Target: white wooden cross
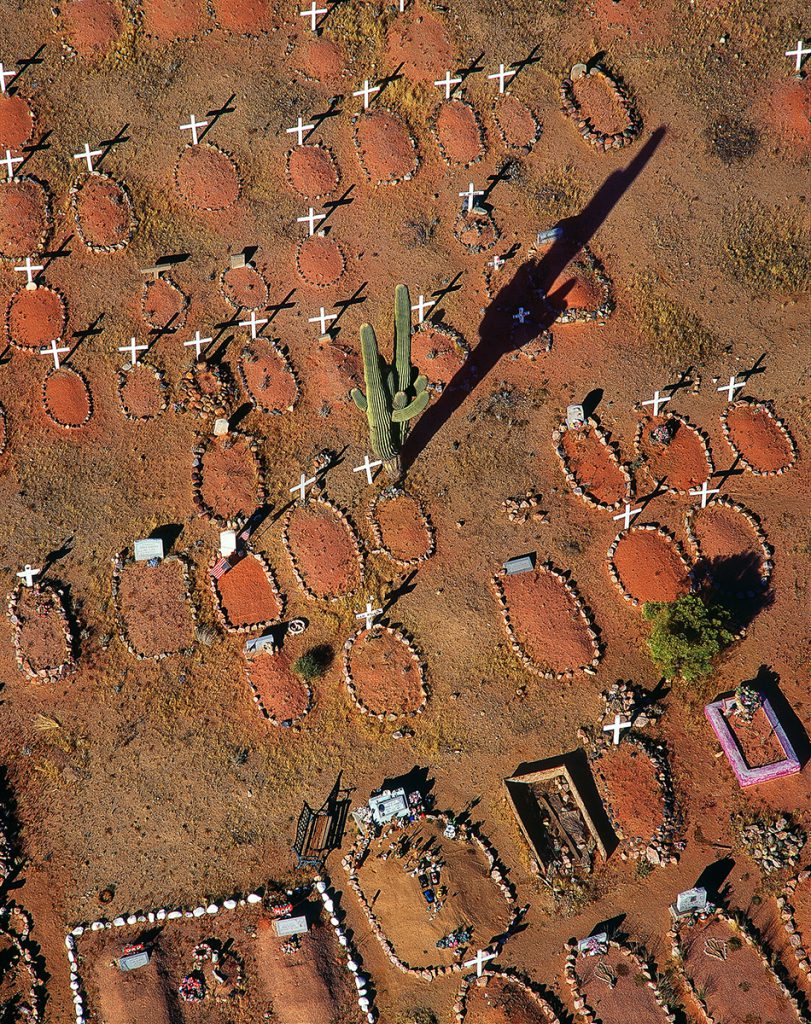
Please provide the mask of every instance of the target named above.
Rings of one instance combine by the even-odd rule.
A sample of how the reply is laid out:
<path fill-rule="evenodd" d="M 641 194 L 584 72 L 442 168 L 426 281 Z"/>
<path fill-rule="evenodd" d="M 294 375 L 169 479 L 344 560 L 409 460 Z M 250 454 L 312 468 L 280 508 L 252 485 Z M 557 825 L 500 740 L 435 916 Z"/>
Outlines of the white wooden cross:
<path fill-rule="evenodd" d="M 16 70 L 12 71 L 6 71 L 2 62 L 0 62 L 0 90 L 4 95 L 6 92 L 6 79 L 12 80 L 16 77 L 18 73 Z"/>
<path fill-rule="evenodd" d="M 33 584 L 33 577 L 41 573 L 41 569 L 34 569 L 30 564 L 26 564 L 23 571 L 17 573 L 16 575 L 23 580 L 26 586 L 31 587 Z"/>
<path fill-rule="evenodd" d="M 322 305 L 318 316 L 308 318 L 308 322 L 313 323 L 319 323 L 322 335 L 326 333 L 327 327 L 327 323 L 337 319 L 337 314 L 326 314 L 324 307 Z"/>
<path fill-rule="evenodd" d="M 480 950 L 477 953 L 475 958 L 464 963 L 464 967 L 471 967 L 475 966 L 477 977 L 482 977 L 484 962 L 495 959 L 497 954 L 493 953 L 490 953 Z"/>
<path fill-rule="evenodd" d="M 302 146 L 305 134 L 314 129 L 316 125 L 312 124 L 304 124 L 301 116 L 299 115 L 296 126 L 286 129 L 287 134 L 297 134 L 297 145 Z"/>
<path fill-rule="evenodd" d="M 436 300 L 432 300 L 426 301 L 421 293 L 416 304 L 411 307 L 412 312 L 417 310 L 418 316 L 418 323 L 422 323 L 425 318 L 425 310 L 436 304 Z"/>
<path fill-rule="evenodd" d="M 190 120 L 189 124 L 183 125 L 180 126 L 180 130 L 190 130 L 192 134 L 193 145 L 197 145 L 199 140 L 198 129 L 208 127 L 208 121 L 197 121 L 194 115 L 190 115 Z"/>
<path fill-rule="evenodd" d="M 522 326 L 526 323 L 530 316 L 530 311 L 524 309 L 522 305 L 514 315 L 513 313 L 513 319 L 518 320 Z"/>
<path fill-rule="evenodd" d="M 4 164 L 6 168 L 8 179 L 11 180 L 14 178 L 14 165 L 24 162 L 24 157 L 12 157 L 10 150 L 6 149 L 4 158 L 0 163 Z"/>
<path fill-rule="evenodd" d="M 434 82 L 435 86 L 440 87 L 444 87 L 445 91 L 445 99 L 449 100 L 455 88 L 455 86 L 462 83 L 462 78 L 456 78 L 452 77 L 450 71 L 446 71 L 445 78 Z"/>
<path fill-rule="evenodd" d="M 786 51 L 785 56 L 796 58 L 795 67 L 795 72 L 800 72 L 805 58 L 807 55 L 811 54 L 811 48 L 803 48 L 804 40 L 800 39 L 797 44 L 797 49 L 794 51 Z"/>
<path fill-rule="evenodd" d="M 138 346 L 136 340 L 133 336 L 128 346 L 122 346 L 118 348 L 118 352 L 128 352 L 133 366 L 137 365 L 138 359 L 138 352 L 145 351 L 150 347 L 146 344 Z"/>
<path fill-rule="evenodd" d="M 36 287 L 34 272 L 42 271 L 44 267 L 40 265 L 33 265 L 30 257 L 26 257 L 25 265 L 14 267 L 15 272 L 23 272 L 27 274 L 27 281 L 26 288 L 31 291 Z"/>
<path fill-rule="evenodd" d="M 58 339 L 55 339 L 50 342 L 50 347 L 47 347 L 40 349 L 40 354 L 45 355 L 50 355 L 53 357 L 55 370 L 59 370 L 60 366 L 60 355 L 71 352 L 68 347 L 60 348 L 58 346 Z"/>
<path fill-rule="evenodd" d="M 468 190 L 459 193 L 460 198 L 467 198 L 467 212 L 469 213 L 472 211 L 474 203 L 474 197 L 484 195 L 484 191 L 475 190 L 474 182 L 470 181 Z"/>
<path fill-rule="evenodd" d="M 701 496 L 701 509 L 705 508 L 707 504 L 707 499 L 709 494 L 715 494 L 719 493 L 719 489 L 713 489 L 708 487 L 708 481 L 705 480 L 700 489 L 690 490 L 689 494 L 693 496 Z"/>
<path fill-rule="evenodd" d="M 257 318 L 255 310 L 252 310 L 249 320 L 244 321 L 240 321 L 238 325 L 252 328 L 251 329 L 251 336 L 254 341 L 257 337 L 257 326 L 266 324 L 269 322 L 267 318 Z"/>
<path fill-rule="evenodd" d="M 194 338 L 188 341 L 184 342 L 184 347 L 188 347 L 195 346 L 196 357 L 199 361 L 201 350 L 202 348 L 213 340 L 212 338 L 202 338 L 199 330 L 197 330 Z"/>
<path fill-rule="evenodd" d="M 736 376 L 731 376 L 729 379 L 729 384 L 716 388 L 717 392 L 728 392 L 728 401 L 731 402 L 734 397 L 734 392 L 738 389 L 745 387 L 745 382 L 736 382 Z"/>
<path fill-rule="evenodd" d="M 659 391 L 655 390 L 653 399 L 644 401 L 640 404 L 644 406 L 650 405 L 653 406 L 653 416 L 658 416 L 660 407 L 671 400 L 671 396 L 661 396 Z"/>
<path fill-rule="evenodd" d="M 306 223 L 308 226 L 308 233 L 311 237 L 315 232 L 315 223 L 326 218 L 327 214 L 315 214 L 314 210 L 311 206 L 307 215 L 302 217 L 297 217 L 297 223 Z"/>
<path fill-rule="evenodd" d="M 488 75 L 488 79 L 499 79 L 499 93 L 504 95 L 505 89 L 505 85 L 506 79 L 512 77 L 517 73 L 516 70 L 505 70 L 505 66 L 503 63 L 499 65 L 499 71 L 496 73 Z"/>
<path fill-rule="evenodd" d="M 313 0 L 310 8 L 305 10 L 300 11 L 300 17 L 309 17 L 311 20 L 311 30 L 316 31 L 318 23 L 318 19 L 320 15 L 328 13 L 328 8 L 320 9 L 317 7 L 317 3 Z"/>
<path fill-rule="evenodd" d="M 316 482 L 316 478 L 306 478 L 306 474 L 302 473 L 300 477 L 300 482 L 289 490 L 292 493 L 299 492 L 299 500 L 304 501 L 306 496 L 306 490 L 309 485 Z"/>
<path fill-rule="evenodd" d="M 354 473 L 365 471 L 368 483 L 372 485 L 373 481 L 372 469 L 376 468 L 382 465 L 382 460 L 370 461 L 368 453 L 367 454 L 362 465 L 353 468 Z"/>
<path fill-rule="evenodd" d="M 626 503 L 624 511 L 618 515 L 614 515 L 613 518 L 615 521 L 624 520 L 624 529 L 629 529 L 631 518 L 638 514 L 642 511 L 642 507 L 633 509 L 631 505 Z"/>
<path fill-rule="evenodd" d="M 501 257 L 495 254 L 490 262 L 489 260 L 487 266 L 492 266 L 494 272 L 498 271 L 504 266 L 506 261 Z"/>
<path fill-rule="evenodd" d="M 371 94 L 379 92 L 381 87 L 377 86 L 370 87 L 368 79 L 364 80 L 363 88 L 357 91 L 354 91 L 352 95 L 356 97 L 363 97 L 363 105 L 364 109 L 368 109 L 370 96 Z"/>
<path fill-rule="evenodd" d="M 74 160 L 84 159 L 86 161 L 88 172 L 93 172 L 93 165 L 92 161 L 94 156 L 101 156 L 104 152 L 101 150 L 91 150 L 89 144 L 85 142 L 84 147 L 84 151 L 73 155 Z"/>
<path fill-rule="evenodd" d="M 632 724 L 630 721 L 627 722 L 623 720 L 620 714 L 616 714 L 613 723 L 603 727 L 603 732 L 613 732 L 613 744 L 618 745 L 620 741 L 621 730 L 631 728 Z"/>
<path fill-rule="evenodd" d="M 360 613 L 356 613 L 356 619 L 365 619 L 367 630 L 371 628 L 376 617 L 383 614 L 383 609 L 373 609 L 371 601 L 367 599 L 365 611 Z"/>
<path fill-rule="evenodd" d="M 404 13 L 406 0 L 398 0 L 399 12 L 400 13 Z"/>

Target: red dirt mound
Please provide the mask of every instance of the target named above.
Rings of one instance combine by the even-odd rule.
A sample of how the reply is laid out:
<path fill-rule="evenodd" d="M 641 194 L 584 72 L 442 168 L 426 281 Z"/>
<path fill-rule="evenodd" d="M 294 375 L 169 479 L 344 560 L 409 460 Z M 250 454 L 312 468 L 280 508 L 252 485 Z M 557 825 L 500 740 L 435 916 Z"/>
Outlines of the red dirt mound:
<path fill-rule="evenodd" d="M 622 743 L 617 746 L 608 747 L 597 762 L 597 772 L 602 778 L 610 805 L 626 839 L 650 840 L 656 829 L 663 823 L 664 809 L 662 793 L 656 777 L 657 770 L 650 759 L 636 746 L 630 743 Z"/>
<path fill-rule="evenodd" d="M 361 568 L 350 528 L 330 506 L 319 503 L 310 502 L 305 506 L 294 507 L 291 511 L 286 530 L 289 546 L 294 555 L 298 569 L 308 588 L 319 598 L 329 598 L 343 596 L 356 590 L 361 581 Z"/>
<path fill-rule="evenodd" d="M 650 436 L 653 429 L 667 422 L 662 416 L 649 419 L 645 424 L 640 440 L 640 451 L 647 458 L 646 467 L 655 480 L 666 476 L 665 485 L 682 492 L 699 487 L 708 477 L 711 471 L 706 459 L 703 440 L 694 427 L 683 422 L 669 421 L 675 425 L 675 433 L 667 447 L 651 443 Z"/>
<path fill-rule="evenodd" d="M 580 118 L 589 118 L 597 131 L 608 134 L 619 132 L 627 127 L 627 116 L 614 98 L 611 85 L 602 74 L 587 75 L 574 82 L 574 96 L 581 109 Z"/>
<path fill-rule="evenodd" d="M 188 297 L 175 285 L 169 280 L 162 278 L 156 280 L 148 281 L 144 284 L 142 294 L 142 309 L 144 318 L 148 324 L 156 328 L 164 328 L 170 325 L 172 330 L 176 330 L 182 327 L 186 321 L 186 313 L 189 302 Z"/>
<path fill-rule="evenodd" d="M 567 457 L 569 468 L 584 491 L 596 500 L 612 505 L 626 498 L 628 491 L 627 482 L 619 466 L 611 454 L 611 449 L 601 442 L 595 430 L 589 426 L 579 431 L 567 430 L 563 435 L 561 442 Z"/>
<path fill-rule="evenodd" d="M 287 169 L 290 182 L 295 190 L 305 197 L 316 199 L 328 196 L 334 192 L 340 182 L 340 172 L 332 153 L 326 147 L 314 144 L 298 146 L 289 152 L 287 162 Z"/>
<path fill-rule="evenodd" d="M 68 367 L 63 366 L 58 370 L 52 370 L 46 377 L 43 394 L 46 413 L 58 426 L 80 427 L 89 416 L 92 408 L 88 387 L 83 377 Z"/>
<path fill-rule="evenodd" d="M 98 1000 L 101 1019 L 117 1024 L 171 1024 L 175 1016 L 170 1012 L 167 989 L 167 980 L 159 965 L 157 957 L 153 956 L 148 965 L 134 972 L 122 972 L 109 959 L 96 961 L 94 981 L 98 989 Z"/>
<path fill-rule="evenodd" d="M 765 408 L 758 408 L 754 403 L 738 403 L 729 410 L 727 422 L 731 442 L 750 466 L 761 472 L 772 471 L 789 466 L 792 461 L 792 452 L 790 444 L 773 417 Z"/>
<path fill-rule="evenodd" d="M 166 402 L 165 391 L 160 378 L 153 368 L 143 363 L 138 363 L 132 369 L 125 372 L 125 382 L 119 391 L 123 408 L 131 416 L 144 420 L 154 418 L 164 410 Z"/>
<path fill-rule="evenodd" d="M 60 294 L 51 288 L 40 286 L 33 290 L 20 289 L 13 295 L 9 305 L 7 316 L 9 339 L 12 343 L 21 348 L 38 350 L 46 346 L 53 340 L 61 338 L 67 322 L 67 312 L 65 303 Z"/>
<path fill-rule="evenodd" d="M 233 205 L 240 193 L 240 181 L 235 163 L 226 153 L 209 143 L 202 142 L 197 145 L 190 145 L 186 147 L 175 168 L 175 178 L 178 191 L 194 208 L 207 211 L 221 211 Z"/>
<path fill-rule="evenodd" d="M 764 710 L 760 707 L 755 713 L 751 722 L 747 722 L 736 716 L 731 717 L 730 724 L 736 740 L 749 766 L 753 768 L 771 764 L 785 758 L 785 753 Z"/>
<path fill-rule="evenodd" d="M 189 39 L 202 33 L 209 27 L 206 0 L 142 0 L 141 6 L 143 13 L 143 33 L 162 42 L 171 42 L 177 40 Z"/>
<path fill-rule="evenodd" d="M 237 3 L 232 0 L 213 0 L 213 8 L 216 21 L 224 30 L 240 34 L 255 35 L 270 31 L 274 26 L 273 10 L 270 0 L 241 0 Z"/>
<path fill-rule="evenodd" d="M 224 520 L 233 520 L 239 513 L 250 514 L 261 501 L 262 495 L 259 465 L 247 439 L 242 437 L 214 438 L 203 456 L 201 496 L 217 518 Z"/>
<path fill-rule="evenodd" d="M 59 8 L 69 44 L 84 58 L 92 58 L 101 56 L 110 50 L 121 34 L 124 22 L 123 12 L 120 0 L 66 0 Z"/>
<path fill-rule="evenodd" d="M 512 980 L 503 977 L 483 975 L 480 979 L 476 979 L 468 990 L 464 1024 L 550 1024 L 555 1019 L 549 1017 L 527 989 Z"/>
<path fill-rule="evenodd" d="M 297 399 L 298 389 L 295 380 L 285 360 L 270 340 L 258 338 L 249 345 L 240 358 L 240 368 L 245 388 L 258 407 L 267 412 L 291 410 Z"/>
<path fill-rule="evenodd" d="M 340 245 L 330 238 L 316 234 L 303 239 L 298 244 L 296 255 L 296 265 L 300 275 L 308 284 L 320 287 L 324 287 L 337 283 L 342 276 L 346 265 L 346 260 Z"/>
<path fill-rule="evenodd" d="M 402 19 L 395 22 L 389 34 L 388 45 L 388 59 L 392 67 L 402 64 L 405 77 L 412 80 L 432 83 L 437 78 L 441 76 L 443 70 L 452 66 L 454 55 L 454 50 L 442 21 L 433 15 L 419 15 L 416 19 L 404 23 Z"/>
<path fill-rule="evenodd" d="M 594 655 L 585 620 L 576 611 L 574 602 L 557 576 L 537 568 L 536 571 L 501 577 L 501 581 L 516 638 L 532 661 L 542 668 L 557 672 L 572 670 L 590 663 Z"/>
<path fill-rule="evenodd" d="M 807 153 L 811 148 L 811 78 L 807 77 L 799 81 L 793 78 L 780 80 L 771 93 L 761 105 L 763 109 L 762 119 L 770 133 L 774 133 L 787 144 L 796 148 L 799 153 Z"/>
<path fill-rule="evenodd" d="M 120 184 L 107 176 L 95 173 L 86 177 L 79 185 L 73 196 L 75 216 L 82 238 L 91 246 L 102 247 L 114 247 L 126 242 L 130 235 L 132 220 L 132 207 L 128 193 Z"/>
<path fill-rule="evenodd" d="M 24 178 L 0 183 L 0 256 L 24 258 L 41 250 L 49 225 L 49 205 L 48 196 L 43 185 L 31 178 Z"/>
<path fill-rule="evenodd" d="M 0 148 L 14 150 L 19 149 L 30 140 L 34 129 L 34 115 L 28 102 L 24 97 L 18 94 L 12 95 L 7 94 L 0 94 Z"/>
<path fill-rule="evenodd" d="M 636 963 L 622 950 L 612 946 L 608 952 L 598 957 L 580 958 L 577 963 L 576 970 L 582 992 L 587 1004 L 595 1011 L 596 1019 L 608 1024 L 666 1024 L 667 1017 L 657 1003 L 653 992 L 645 982 Z M 596 970 L 602 966 L 601 970 L 614 976 L 615 980 L 611 985 Z"/>
<path fill-rule="evenodd" d="M 414 364 L 419 367 L 420 372 L 426 375 L 432 384 L 446 386 L 461 368 L 466 358 L 466 353 L 454 337 L 425 321 L 412 334 L 412 356 Z"/>
<path fill-rule="evenodd" d="M 336 85 L 341 82 L 346 64 L 346 60 L 342 47 L 336 42 L 325 37 L 307 38 L 294 55 L 296 66 L 308 77 L 327 85 Z"/>
<path fill-rule="evenodd" d="M 352 647 L 349 656 L 349 665 L 353 683 L 358 697 L 362 704 L 375 714 L 391 713 L 402 714 L 415 711 L 424 702 L 419 668 L 405 642 L 387 630 L 373 628 L 360 635 Z"/>
<path fill-rule="evenodd" d="M 614 555 L 614 562 L 624 590 L 641 602 L 655 601 L 672 602 L 689 591 L 688 569 L 674 544 L 656 532 L 631 528 L 620 541 Z"/>
<path fill-rule="evenodd" d="M 587 273 L 576 261 L 567 266 L 552 282 L 544 286 L 553 309 L 559 312 L 572 309 L 595 310 L 603 300 L 603 292 L 591 274 Z"/>
<path fill-rule="evenodd" d="M 358 117 L 355 125 L 356 139 L 361 165 L 371 181 L 381 183 L 392 183 L 413 175 L 418 165 L 416 150 L 407 128 L 398 115 L 386 109 L 378 109 L 365 112 Z"/>
<path fill-rule="evenodd" d="M 31 673 L 57 669 L 70 659 L 70 650 L 65 638 L 63 612 L 61 602 L 57 594 L 48 587 L 31 588 L 24 587 L 21 592 L 16 611 L 18 622 L 16 626 L 18 647 Z"/>
<path fill-rule="evenodd" d="M 498 99 L 494 112 L 495 121 L 504 143 L 508 146 L 515 148 L 530 148 L 538 139 L 540 132 L 540 126 L 534 114 L 525 104 L 515 97 L 509 94 L 505 94 Z"/>
<path fill-rule="evenodd" d="M 442 104 L 437 114 L 435 124 L 437 137 L 444 156 L 449 162 L 466 166 L 479 159 L 484 153 L 484 138 L 476 113 L 468 103 L 460 100 L 453 99 Z"/>
<path fill-rule="evenodd" d="M 276 654 L 263 653 L 250 660 L 247 665 L 248 677 L 255 688 L 264 707 L 273 719 L 280 723 L 291 722 L 301 718 L 309 711 L 311 698 L 307 685 L 291 668 L 293 658 L 284 649 Z"/>
<path fill-rule="evenodd" d="M 137 652 L 147 657 L 154 657 L 165 652 L 176 652 L 191 647 L 195 637 L 195 624 L 193 615 L 185 596 L 186 586 L 182 563 L 175 559 L 166 559 L 153 568 L 145 563 L 131 563 L 124 568 L 121 574 L 119 588 L 120 611 L 130 643 Z"/>
<path fill-rule="evenodd" d="M 692 521 L 692 529 L 698 541 L 702 562 L 710 572 L 715 587 L 720 591 L 734 594 L 740 591 L 761 590 L 760 579 L 762 573 L 763 553 L 759 540 L 748 520 L 736 509 L 720 505 L 710 505 L 705 509 L 696 511 Z"/>
<path fill-rule="evenodd" d="M 247 266 L 240 268 L 230 268 L 223 273 L 221 281 L 223 295 L 227 302 L 235 308 L 254 309 L 258 310 L 263 308 L 267 305 L 269 294 L 268 285 L 264 278 L 255 268 Z"/>
<path fill-rule="evenodd" d="M 410 495 L 403 493 L 388 497 L 383 497 L 377 502 L 374 513 L 384 547 L 396 560 L 409 561 L 421 558 L 431 550 L 432 538 L 423 521 L 418 501 Z"/>
<path fill-rule="evenodd" d="M 261 561 L 253 555 L 249 554 L 243 558 L 227 573 L 215 582 L 224 615 L 229 626 L 235 628 L 255 626 L 277 620 L 283 612 L 283 606 L 272 585 Z"/>

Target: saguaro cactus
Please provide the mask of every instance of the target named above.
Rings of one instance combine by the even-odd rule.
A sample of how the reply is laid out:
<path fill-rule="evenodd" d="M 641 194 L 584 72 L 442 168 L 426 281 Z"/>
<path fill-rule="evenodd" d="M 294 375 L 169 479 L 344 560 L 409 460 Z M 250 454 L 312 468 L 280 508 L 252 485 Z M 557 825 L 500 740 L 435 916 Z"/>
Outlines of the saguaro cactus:
<path fill-rule="evenodd" d="M 418 374 L 411 362 L 411 307 L 408 287 L 398 284 L 395 295 L 395 352 L 393 365 L 385 364 L 381 358 L 375 331 L 370 324 L 362 324 L 360 332 L 366 394 L 356 388 L 351 390 L 351 397 L 360 410 L 366 412 L 369 425 L 371 447 L 375 455 L 383 461 L 386 472 L 394 478 L 399 478 L 401 471 L 400 453 L 409 429 L 409 421 L 421 413 L 429 402 L 426 377 Z"/>

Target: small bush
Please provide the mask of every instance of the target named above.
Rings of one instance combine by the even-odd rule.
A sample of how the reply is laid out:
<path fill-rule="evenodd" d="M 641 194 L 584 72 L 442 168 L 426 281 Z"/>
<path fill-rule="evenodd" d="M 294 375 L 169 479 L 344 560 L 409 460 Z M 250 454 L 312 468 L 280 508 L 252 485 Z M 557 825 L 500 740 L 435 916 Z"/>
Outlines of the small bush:
<path fill-rule="evenodd" d="M 759 135 L 755 127 L 749 122 L 736 117 L 720 117 L 713 122 L 708 131 L 708 137 L 711 151 L 726 165 L 749 158 L 755 153 L 759 142 Z"/>
<path fill-rule="evenodd" d="M 327 645 L 319 645 L 310 649 L 298 658 L 292 666 L 292 670 L 308 682 L 323 676 L 329 667 L 333 659 L 332 649 Z"/>
<path fill-rule="evenodd" d="M 668 679 L 679 676 L 691 684 L 712 674 L 714 658 L 735 638 L 729 628 L 730 614 L 721 606 L 707 602 L 698 595 L 686 595 L 673 602 L 648 602 L 643 607 L 643 618 L 652 624 L 648 644 L 652 660 Z"/>

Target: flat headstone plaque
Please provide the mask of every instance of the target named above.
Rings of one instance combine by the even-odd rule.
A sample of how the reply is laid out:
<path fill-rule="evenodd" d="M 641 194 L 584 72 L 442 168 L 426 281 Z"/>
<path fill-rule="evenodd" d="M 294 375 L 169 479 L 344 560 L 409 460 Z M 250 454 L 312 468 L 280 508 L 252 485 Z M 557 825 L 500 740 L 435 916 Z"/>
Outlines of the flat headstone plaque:
<path fill-rule="evenodd" d="M 502 565 L 507 574 L 510 575 L 533 571 L 535 564 L 535 556 L 528 553 L 528 555 L 517 556 L 509 559 Z"/>
<path fill-rule="evenodd" d="M 579 955 L 590 956 L 601 955 L 607 951 L 609 938 L 607 932 L 601 932 L 579 940 L 577 947 Z"/>
<path fill-rule="evenodd" d="M 578 404 L 572 404 L 567 407 L 566 424 L 568 429 L 579 429 L 585 424 L 585 414 L 583 406 Z"/>
<path fill-rule="evenodd" d="M 226 418 L 217 418 L 214 423 L 213 432 L 214 436 L 218 437 L 227 435 L 229 430 L 229 420 Z"/>
<path fill-rule="evenodd" d="M 237 544 L 236 530 L 224 530 L 220 532 L 220 553 L 222 557 L 227 558 L 235 552 Z"/>
<path fill-rule="evenodd" d="M 677 914 L 685 914 L 703 910 L 706 906 L 708 901 L 707 890 L 702 887 L 696 887 L 679 893 L 676 899 L 675 906 Z"/>
<path fill-rule="evenodd" d="M 230 269 L 241 269 L 249 265 L 244 252 L 241 253 L 230 255 L 229 261 Z"/>
<path fill-rule="evenodd" d="M 245 644 L 245 651 L 247 655 L 257 654 L 266 649 L 273 654 L 274 646 L 274 639 L 272 634 L 265 635 L 248 639 Z"/>
<path fill-rule="evenodd" d="M 154 559 L 163 559 L 164 555 L 164 548 L 163 541 L 159 538 L 149 538 L 145 539 L 136 540 L 134 544 L 134 557 L 136 562 L 147 561 Z"/>
<path fill-rule="evenodd" d="M 295 935 L 307 933 L 308 929 L 307 920 L 305 916 L 297 916 L 273 921 L 274 929 L 278 937 L 287 937 Z"/>

